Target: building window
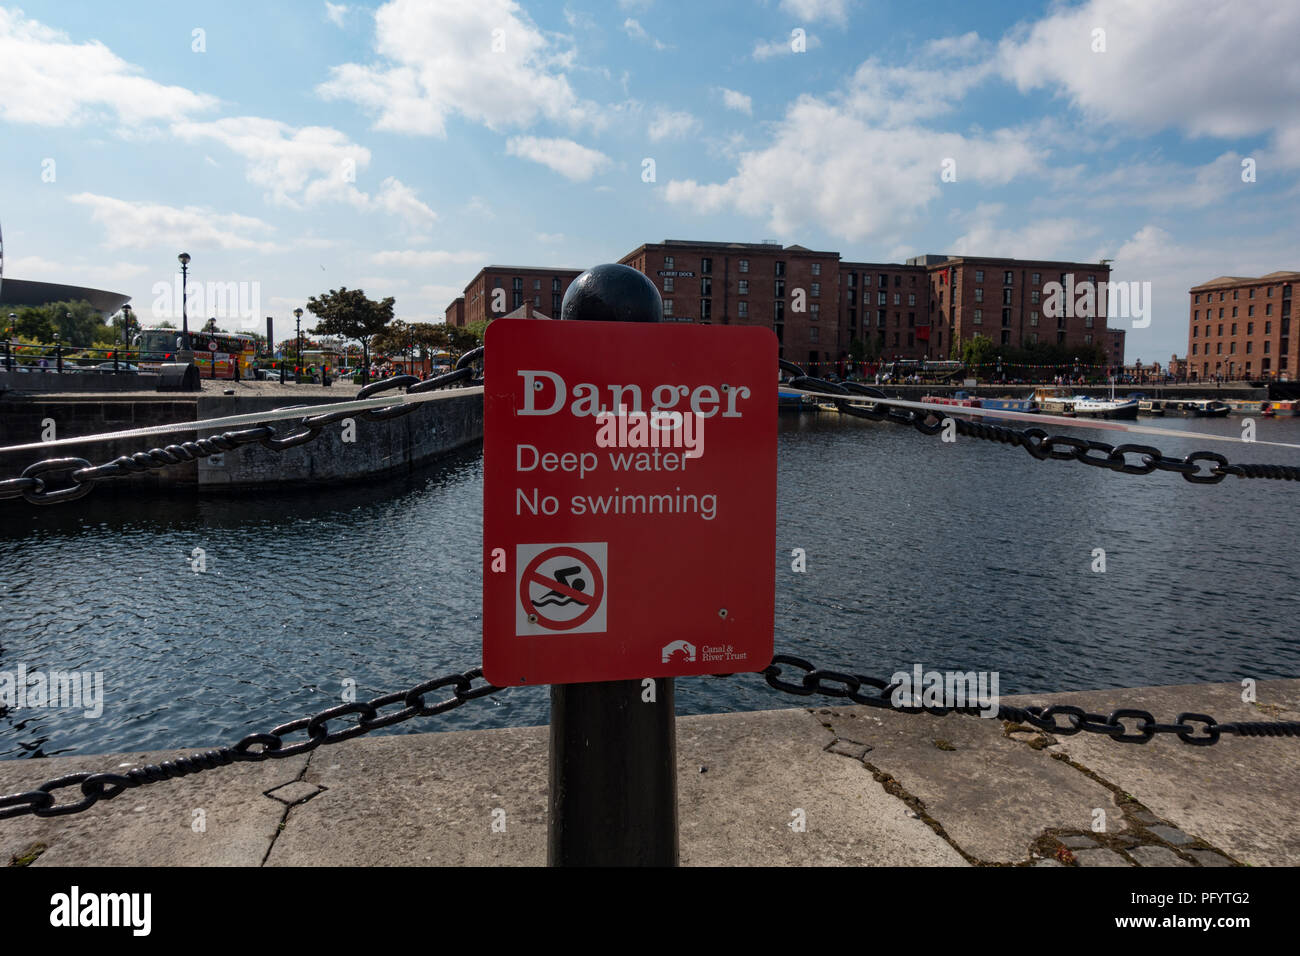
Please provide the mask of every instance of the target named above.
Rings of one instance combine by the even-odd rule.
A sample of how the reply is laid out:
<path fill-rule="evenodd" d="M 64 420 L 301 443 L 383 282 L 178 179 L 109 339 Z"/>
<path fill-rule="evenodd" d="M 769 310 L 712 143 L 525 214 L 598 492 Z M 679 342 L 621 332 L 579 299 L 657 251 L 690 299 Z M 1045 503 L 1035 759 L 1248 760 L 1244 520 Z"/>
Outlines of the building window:
<path fill-rule="evenodd" d="M 1029 313 L 1030 323 L 1031 327 L 1037 327 L 1038 325 L 1039 316 L 1038 312 L 1034 311 Z"/>
<path fill-rule="evenodd" d="M 1002 311 L 1002 326 L 1006 327 L 1010 325 L 1011 317 L 1011 310 L 1005 307 Z"/>
<path fill-rule="evenodd" d="M 1036 272 L 1032 274 L 1032 284 L 1037 285 L 1041 284 L 1041 274 Z M 1036 336 L 1035 339 L 1036 342 Z"/>
<path fill-rule="evenodd" d="M 850 272 L 848 276 L 848 286 L 855 289 L 857 276 L 856 272 Z"/>
<path fill-rule="evenodd" d="M 711 299 L 700 299 L 700 322 L 709 322 L 711 319 Z"/>
<path fill-rule="evenodd" d="M 711 296 L 711 278 L 706 276 L 700 279 L 700 292 L 701 296 Z"/>
<path fill-rule="evenodd" d="M 738 281 L 738 295 L 748 295 L 748 279 L 742 279 Z"/>
<path fill-rule="evenodd" d="M 983 303 L 983 288 L 978 288 L 974 290 L 974 301 L 978 303 Z"/>
<path fill-rule="evenodd" d="M 779 260 L 774 263 L 774 275 L 780 277 L 785 276 L 785 262 Z"/>
<path fill-rule="evenodd" d="M 738 304 L 738 317 L 743 318 L 748 318 L 748 301 L 740 301 Z"/>
<path fill-rule="evenodd" d="M 674 307 L 673 299 L 663 299 L 663 312 L 665 316 L 669 316 L 673 315 Z"/>
<path fill-rule="evenodd" d="M 1265 303 L 1265 316 L 1273 314 L 1271 313 L 1272 304 L 1271 303 Z"/>
<path fill-rule="evenodd" d="M 1236 342 L 1234 341 L 1229 343 L 1230 347 L 1229 350 L 1229 354 L 1235 354 L 1236 348 Z"/>
<path fill-rule="evenodd" d="M 1222 342 L 1218 342 L 1216 345 L 1216 354 L 1222 354 Z"/>
<path fill-rule="evenodd" d="M 534 300 L 534 307 L 540 309 L 541 305 L 541 294 L 535 295 Z"/>
<path fill-rule="evenodd" d="M 1233 290 L 1233 294 L 1232 298 L 1235 302 L 1238 298 L 1238 292 L 1237 290 Z"/>
<path fill-rule="evenodd" d="M 562 311 L 562 296 L 557 293 L 552 295 L 552 313 L 553 317 L 559 317 Z"/>
<path fill-rule="evenodd" d="M 895 347 L 899 346 L 899 337 L 900 333 L 896 331 L 893 338 L 893 344 Z"/>
<path fill-rule="evenodd" d="M 1199 331 L 1199 326 L 1192 326 L 1192 334 L 1193 338 L 1197 338 Z"/>
<path fill-rule="evenodd" d="M 512 308 L 516 309 L 522 306 L 523 302 L 522 296 L 522 292 L 516 291 L 512 293 L 513 304 Z"/>
<path fill-rule="evenodd" d="M 784 309 L 785 303 L 782 301 L 778 301 L 774 303 L 774 310 L 775 322 L 779 324 L 784 322 Z"/>
<path fill-rule="evenodd" d="M 1253 316 L 1255 306 L 1251 305 L 1248 308 L 1248 316 Z"/>
<path fill-rule="evenodd" d="M 558 278 L 553 278 L 552 283 L 552 292 L 561 292 L 561 280 Z"/>
<path fill-rule="evenodd" d="M 512 279 L 512 291 L 521 292 L 523 287 L 523 280 L 519 276 Z"/>
<path fill-rule="evenodd" d="M 914 293 L 908 293 L 908 306 L 916 306 L 916 297 Z"/>
<path fill-rule="evenodd" d="M 663 282 L 663 290 L 666 292 L 671 292 L 675 291 L 675 281 L 674 277 L 664 277 Z"/>
<path fill-rule="evenodd" d="M 1038 334 L 1035 332 L 1030 334 L 1029 338 L 1030 344 L 1038 344 Z"/>
<path fill-rule="evenodd" d="M 984 280 L 984 270 L 975 270 L 975 281 L 978 283 L 982 283 Z"/>
<path fill-rule="evenodd" d="M 1195 294 L 1194 299 L 1195 304 L 1199 304 L 1200 300 L 1200 296 L 1199 294 Z"/>
<path fill-rule="evenodd" d="M 1037 289 L 1031 292 L 1031 304 L 1039 304 L 1040 300 L 1040 293 Z"/>
<path fill-rule="evenodd" d="M 1231 323 L 1231 335 L 1235 336 L 1237 333 L 1237 323 Z"/>
<path fill-rule="evenodd" d="M 1225 294 L 1224 292 L 1220 292 L 1219 297 L 1219 301 L 1222 302 L 1225 300 Z"/>
<path fill-rule="evenodd" d="M 915 326 L 915 312 L 908 312 L 908 327 L 911 328 Z"/>
<path fill-rule="evenodd" d="M 1092 344 L 1093 340 L 1093 336 L 1090 334 L 1084 334 L 1084 344 Z"/>
<path fill-rule="evenodd" d="M 1255 288 L 1251 287 L 1248 292 L 1248 298 L 1254 299 L 1255 295 Z"/>
<path fill-rule="evenodd" d="M 879 283 L 878 283 L 880 288 L 886 288 L 888 285 L 888 278 L 887 274 L 878 274 Z"/>
<path fill-rule="evenodd" d="M 1231 311 L 1233 319 L 1234 318 L 1238 317 L 1238 306 L 1233 306 Z"/>
<path fill-rule="evenodd" d="M 820 317 L 820 303 L 814 303 L 810 305 L 810 321 L 817 321 Z"/>
<path fill-rule="evenodd" d="M 1193 344 L 1192 347 L 1191 354 L 1196 356 L 1198 348 L 1197 344 Z"/>
<path fill-rule="evenodd" d="M 901 294 L 896 292 L 893 295 L 893 305 L 897 306 L 901 305 Z"/>
<path fill-rule="evenodd" d="M 821 265 L 818 261 L 811 264 L 811 274 L 815 276 L 821 276 Z"/>
<path fill-rule="evenodd" d="M 819 342 L 819 335 L 820 329 L 815 327 L 809 329 L 809 341 L 813 343 Z"/>
<path fill-rule="evenodd" d="M 982 310 L 975 309 L 973 313 L 973 324 L 978 326 L 982 324 Z"/>
<path fill-rule="evenodd" d="M 1252 346 L 1254 342 L 1248 341 L 1245 344 L 1245 350 L 1247 354 L 1251 354 L 1253 350 Z"/>
<path fill-rule="evenodd" d="M 1263 343 L 1263 352 L 1268 355 L 1271 351 L 1271 344 L 1269 340 L 1265 340 Z"/>
<path fill-rule="evenodd" d="M 1009 286 L 1013 284 L 1013 271 L 1008 270 L 1004 272 L 1004 285 Z"/>
<path fill-rule="evenodd" d="M 820 283 L 818 282 L 811 283 L 810 296 L 815 297 L 820 297 Z"/>
<path fill-rule="evenodd" d="M 1217 327 L 1217 334 L 1221 337 L 1223 334 L 1223 324 L 1219 323 Z"/>
<path fill-rule="evenodd" d="M 878 327 L 883 329 L 886 324 L 886 310 L 880 309 L 877 314 L 878 318 Z"/>
<path fill-rule="evenodd" d="M 534 279 L 533 286 L 533 291 L 540 291 L 541 287 L 541 279 Z"/>
<path fill-rule="evenodd" d="M 887 305 L 888 294 L 885 292 L 878 292 L 877 300 L 877 304 L 881 306 Z"/>
<path fill-rule="evenodd" d="M 738 269 L 740 273 L 749 273 L 749 260 L 745 259 L 740 259 L 738 263 Z"/>
<path fill-rule="evenodd" d="M 701 266 L 700 270 L 702 275 L 707 275 L 711 274 L 712 268 L 712 262 L 711 258 L 701 258 Z"/>
<path fill-rule="evenodd" d="M 1271 321 L 1265 321 L 1265 327 L 1264 331 L 1266 335 L 1271 333 Z"/>
<path fill-rule="evenodd" d="M 675 269 L 675 259 L 671 256 L 664 256 L 664 269 L 667 271 L 671 271 Z"/>
<path fill-rule="evenodd" d="M 1012 301 L 1012 289 L 1008 288 L 1004 288 L 1003 293 L 1003 305 L 1010 305 Z"/>
<path fill-rule="evenodd" d="M 774 282 L 774 296 L 779 299 L 784 298 L 785 294 L 785 281 L 782 279 L 776 279 Z"/>
<path fill-rule="evenodd" d="M 1090 315 L 1085 316 L 1085 324 L 1084 322 L 1086 328 L 1092 328 L 1094 324 L 1094 317 Z"/>

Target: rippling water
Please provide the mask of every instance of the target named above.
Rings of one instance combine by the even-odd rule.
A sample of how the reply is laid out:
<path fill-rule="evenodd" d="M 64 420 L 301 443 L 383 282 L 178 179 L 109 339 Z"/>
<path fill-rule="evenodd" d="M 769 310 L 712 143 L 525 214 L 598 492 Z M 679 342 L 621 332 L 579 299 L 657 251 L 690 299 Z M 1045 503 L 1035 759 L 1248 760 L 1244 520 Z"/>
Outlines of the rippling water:
<path fill-rule="evenodd" d="M 777 552 L 777 650 L 883 677 L 921 662 L 928 669 L 997 670 L 1005 693 L 1300 676 L 1294 540 L 1297 484 L 1233 480 L 1196 487 L 1169 473 L 1133 478 L 1072 463 L 1035 461 L 1022 451 L 964 439 L 949 445 L 904 428 L 825 416 L 781 421 Z M 244 499 L 154 500 L 101 490 L 74 504 L 37 510 L 20 503 L 0 506 L 0 669 L 103 671 L 106 701 L 102 717 L 86 720 L 78 709 L 0 710 L 0 757 L 16 757 L 213 745 L 337 704 L 344 679 L 354 680 L 360 700 L 479 663 L 482 455 L 474 450 L 409 479 L 378 485 Z M 548 709 L 546 689 L 521 687 L 437 718 L 407 723 L 395 732 L 545 723 Z M 793 706 L 754 677 L 678 680 L 679 714 Z M 1142 436 L 1172 455 L 1208 447 L 1236 460 L 1300 464 L 1300 451 Z M 1165 427 L 1240 436 L 1241 419 L 1157 421 Z M 1300 443 L 1300 419 L 1259 420 L 1258 439 Z M 197 575 L 186 562 L 195 548 L 205 549 L 207 571 Z M 807 549 L 807 573 L 790 571 L 790 550 Z M 1106 550 L 1106 573 L 1091 572 L 1094 548 Z"/>

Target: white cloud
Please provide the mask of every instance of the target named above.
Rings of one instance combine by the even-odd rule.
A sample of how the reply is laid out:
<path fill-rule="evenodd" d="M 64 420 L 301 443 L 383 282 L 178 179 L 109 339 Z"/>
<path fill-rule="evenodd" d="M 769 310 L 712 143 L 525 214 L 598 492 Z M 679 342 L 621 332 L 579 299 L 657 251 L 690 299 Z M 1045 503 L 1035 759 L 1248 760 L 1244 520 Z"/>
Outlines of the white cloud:
<path fill-rule="evenodd" d="M 671 111 L 661 108 L 657 109 L 648 129 L 648 135 L 651 140 L 657 142 L 669 139 L 679 139 L 688 136 L 700 127 L 700 121 L 689 112 L 681 111 Z"/>
<path fill-rule="evenodd" d="M 1300 73 L 1296 68 L 1294 38 L 1300 35 L 1300 5 L 1262 0 L 1242 0 L 1228 5 L 1213 0 L 1091 0 L 1079 6 L 1055 8 L 1048 17 L 1013 31 L 999 45 L 998 64 L 1003 75 L 1024 91 L 1046 88 L 1068 100 L 1089 119 L 1119 124 L 1145 134 L 1175 128 L 1189 135 L 1232 139 L 1273 132 L 1284 138 L 1300 135 Z M 1105 52 L 1093 52 L 1093 29 L 1105 30 Z M 1291 156 L 1291 165 L 1300 164 L 1300 157 Z"/>
<path fill-rule="evenodd" d="M 579 99 L 561 70 L 572 61 L 572 51 L 563 51 L 531 21 L 514 0 L 449 0 L 435 5 L 424 0 L 391 0 L 375 11 L 376 47 L 380 62 L 369 65 L 351 63 L 331 68 L 329 79 L 317 88 L 326 99 L 353 101 L 373 113 L 378 130 L 446 136 L 447 119 L 454 114 L 496 130 L 529 126 L 543 119 L 571 124 L 600 123 L 599 108 Z M 504 50 L 493 51 L 494 39 L 504 44 Z"/>
<path fill-rule="evenodd" d="M 344 27 L 346 15 L 350 9 L 348 5 L 331 3 L 329 0 L 325 0 L 325 16 L 328 21 L 340 28 Z"/>
<path fill-rule="evenodd" d="M 1007 211 L 1001 203 L 980 203 L 971 214 L 961 217 L 967 230 L 943 251 L 956 255 L 974 255 L 1012 258 L 1072 260 L 1083 254 L 1078 246 L 1080 240 L 1097 233 L 1097 226 L 1080 220 L 1056 215 L 1034 217 L 1019 209 L 1015 215 L 1020 224 L 1011 228 L 999 228 L 997 223 Z"/>
<path fill-rule="evenodd" d="M 784 37 L 769 41 L 757 41 L 752 53 L 752 58 L 758 62 L 780 56 L 793 55 L 792 37 L 788 35 Z M 820 47 L 822 41 L 815 35 L 807 32 L 804 39 L 806 51 Z"/>
<path fill-rule="evenodd" d="M 394 177 L 387 177 L 381 184 L 380 189 L 375 198 L 375 207 L 403 218 L 414 229 L 423 229 L 429 227 L 437 219 L 437 215 L 429 206 L 419 199 L 414 190 Z"/>
<path fill-rule="evenodd" d="M 50 126 L 70 126 L 105 117 L 128 127 L 162 121 L 174 121 L 216 105 L 216 99 L 181 87 L 164 85 L 140 76 L 138 68 L 122 60 L 97 40 L 74 44 L 65 34 L 23 17 L 20 10 L 0 8 L 0 118 L 13 122 Z"/>
<path fill-rule="evenodd" d="M 847 23 L 848 0 L 781 0 L 780 7 L 785 12 L 807 21 L 826 20 L 841 25 Z"/>
<path fill-rule="evenodd" d="M 535 238 L 537 242 L 550 245 L 557 244 L 564 242 L 566 237 L 563 233 L 548 233 L 542 232 L 536 234 Z"/>
<path fill-rule="evenodd" d="M 528 137 L 512 137 L 507 143 L 506 150 L 507 154 L 531 160 L 546 166 L 573 181 L 585 181 L 612 164 L 610 158 L 604 154 L 567 139 Z"/>
<path fill-rule="evenodd" d="M 280 121 L 256 117 L 228 117 L 215 121 L 178 123 L 172 128 L 175 134 L 186 141 L 215 140 L 248 160 L 248 177 L 251 182 L 268 190 L 268 199 L 279 204 L 295 205 L 309 195 L 314 199 L 347 197 L 359 172 L 370 164 L 370 150 L 351 142 L 341 131 L 326 127 L 292 127 Z"/>
<path fill-rule="evenodd" d="M 487 259 L 484 253 L 476 251 L 416 250 L 392 250 L 373 253 L 368 257 L 371 263 L 382 266 L 396 266 L 406 268 L 431 268 L 444 265 L 484 263 Z"/>
<path fill-rule="evenodd" d="M 151 267 L 122 261 L 91 265 L 83 263 L 68 263 L 56 262 L 37 256 L 15 258 L 6 263 L 10 276 L 36 281 L 45 281 L 75 285 L 102 285 L 110 287 L 149 272 Z"/>
<path fill-rule="evenodd" d="M 180 248 L 214 246 L 224 249 L 275 252 L 280 248 L 274 242 L 253 237 L 267 235 L 275 230 L 271 225 L 257 218 L 192 206 L 176 207 L 144 201 L 130 201 L 84 192 L 69 196 L 69 202 L 90 207 L 92 220 L 104 225 L 109 232 L 105 245 L 126 248 L 150 248 L 160 246 Z"/>
<path fill-rule="evenodd" d="M 752 98 L 746 94 L 726 88 L 720 88 L 725 108 L 751 115 L 752 115 Z"/>
<path fill-rule="evenodd" d="M 665 190 L 666 199 L 696 212 L 711 213 L 729 209 L 764 220 L 779 235 L 817 228 L 853 242 L 869 236 L 897 238 L 939 197 L 941 164 L 946 157 L 956 159 L 958 180 L 996 186 L 1039 170 L 1044 157 L 1028 131 L 1003 129 L 977 137 L 907 125 L 881 124 L 879 103 L 864 109 L 852 94 L 835 103 L 804 95 L 790 106 L 766 146 L 740 154 L 736 173 L 724 183 L 701 184 L 691 180 L 670 180 Z"/>
<path fill-rule="evenodd" d="M 637 20 L 632 18 L 627 18 L 622 26 L 624 30 L 631 38 L 647 42 L 657 50 L 662 51 L 670 47 L 656 38 L 651 36 Z"/>

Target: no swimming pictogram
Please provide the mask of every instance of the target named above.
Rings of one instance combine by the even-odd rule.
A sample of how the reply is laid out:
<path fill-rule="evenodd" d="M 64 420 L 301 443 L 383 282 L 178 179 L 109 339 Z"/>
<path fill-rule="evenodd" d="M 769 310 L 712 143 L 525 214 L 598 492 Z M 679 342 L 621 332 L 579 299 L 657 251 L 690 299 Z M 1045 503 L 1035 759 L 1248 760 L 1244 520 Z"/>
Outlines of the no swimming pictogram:
<path fill-rule="evenodd" d="M 573 544 L 521 544 L 516 546 L 517 587 L 516 636 L 554 633 L 600 633 L 606 630 L 607 543 L 577 543 Z"/>

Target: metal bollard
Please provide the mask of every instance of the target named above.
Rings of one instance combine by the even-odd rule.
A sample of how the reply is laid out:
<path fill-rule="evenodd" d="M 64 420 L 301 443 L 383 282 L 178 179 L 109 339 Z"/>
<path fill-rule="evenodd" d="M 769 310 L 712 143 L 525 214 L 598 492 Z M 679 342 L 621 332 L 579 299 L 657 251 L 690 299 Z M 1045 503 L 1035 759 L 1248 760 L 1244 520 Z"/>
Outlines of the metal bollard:
<path fill-rule="evenodd" d="M 679 859 L 677 810 L 674 685 L 672 678 L 655 679 L 655 703 L 643 702 L 643 684 L 637 680 L 551 685 L 548 845 L 549 866 L 676 866 Z M 632 268 L 608 263 L 586 271 L 569 286 L 562 303 L 562 320 L 659 322 L 662 318 L 662 299 L 650 279 Z"/>

